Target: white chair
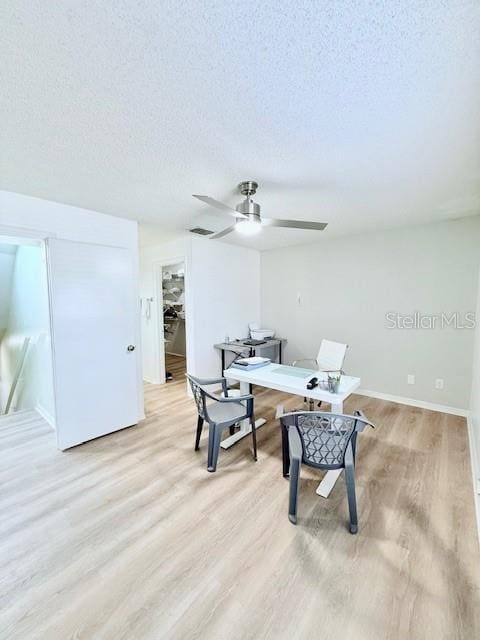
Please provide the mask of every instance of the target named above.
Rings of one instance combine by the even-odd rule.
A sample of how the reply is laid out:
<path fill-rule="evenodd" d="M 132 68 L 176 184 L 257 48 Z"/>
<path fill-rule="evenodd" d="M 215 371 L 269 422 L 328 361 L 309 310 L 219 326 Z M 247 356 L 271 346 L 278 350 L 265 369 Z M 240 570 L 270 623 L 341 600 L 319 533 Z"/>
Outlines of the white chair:
<path fill-rule="evenodd" d="M 323 338 L 316 358 L 308 358 L 295 361 L 291 364 L 294 366 L 303 366 L 304 363 L 308 363 L 313 364 L 313 369 L 317 371 L 342 371 L 346 352 L 348 345 L 332 341 Z"/>
<path fill-rule="evenodd" d="M 335 372 L 339 371 L 343 374 L 343 365 L 348 345 L 325 339 L 322 339 L 320 347 L 316 358 L 308 358 L 297 360 L 292 362 L 292 366 L 302 367 L 312 369 L 312 375 L 314 371 Z M 314 400 L 304 397 L 304 406 L 307 410 L 307 402 L 309 411 L 314 411 Z M 278 404 L 276 410 L 276 418 L 280 418 L 284 412 L 284 408 L 282 404 Z M 322 402 L 318 402 L 318 407 L 321 407 Z M 295 409 L 292 411 L 299 411 Z"/>
<path fill-rule="evenodd" d="M 313 365 L 313 370 L 317 371 L 332 372 L 339 372 L 343 373 L 343 365 L 348 345 L 325 339 L 322 339 L 318 353 L 316 358 L 309 358 L 295 361 L 291 364 L 294 366 L 304 366 L 306 363 L 310 365 L 304 368 L 311 368 Z M 306 406 L 308 401 L 308 411 L 314 411 L 314 400 L 304 397 L 304 405 Z M 318 402 L 317 407 L 321 407 L 322 402 Z"/>

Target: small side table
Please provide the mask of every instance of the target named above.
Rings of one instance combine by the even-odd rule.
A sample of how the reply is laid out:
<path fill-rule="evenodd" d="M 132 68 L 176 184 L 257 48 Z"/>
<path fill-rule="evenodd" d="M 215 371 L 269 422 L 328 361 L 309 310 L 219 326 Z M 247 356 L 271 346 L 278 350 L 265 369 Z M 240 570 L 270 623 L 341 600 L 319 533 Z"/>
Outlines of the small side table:
<path fill-rule="evenodd" d="M 242 340 L 237 340 L 226 343 L 215 344 L 214 347 L 221 351 L 221 374 L 223 377 L 223 371 L 227 368 L 226 363 L 226 353 L 228 352 L 245 357 L 252 357 L 256 355 L 260 355 L 263 350 L 274 347 L 276 350 L 277 360 L 279 364 L 282 364 L 282 359 L 284 347 L 287 341 L 286 339 L 278 338 L 266 339 L 264 343 L 259 345 L 249 345 L 244 343 L 247 338 Z"/>

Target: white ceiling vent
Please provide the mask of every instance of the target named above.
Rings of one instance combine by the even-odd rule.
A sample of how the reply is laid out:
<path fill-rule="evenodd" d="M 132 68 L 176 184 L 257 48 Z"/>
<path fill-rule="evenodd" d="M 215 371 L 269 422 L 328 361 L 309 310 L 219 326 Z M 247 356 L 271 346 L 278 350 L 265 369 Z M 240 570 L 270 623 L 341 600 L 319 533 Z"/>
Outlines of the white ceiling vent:
<path fill-rule="evenodd" d="M 210 230 L 200 227 L 195 227 L 191 229 L 188 230 L 192 233 L 193 233 L 204 236 L 210 235 L 214 233 L 212 230 Z"/>

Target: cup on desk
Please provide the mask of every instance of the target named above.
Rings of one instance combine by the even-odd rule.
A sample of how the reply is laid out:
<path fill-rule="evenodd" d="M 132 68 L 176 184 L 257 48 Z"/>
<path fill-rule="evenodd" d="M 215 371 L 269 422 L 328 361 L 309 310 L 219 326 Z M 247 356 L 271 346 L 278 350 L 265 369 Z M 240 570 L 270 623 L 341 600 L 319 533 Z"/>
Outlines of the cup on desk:
<path fill-rule="evenodd" d="M 327 372 L 327 380 L 328 388 L 329 392 L 334 393 L 338 393 L 341 377 L 341 371 L 336 371 L 334 372 Z"/>

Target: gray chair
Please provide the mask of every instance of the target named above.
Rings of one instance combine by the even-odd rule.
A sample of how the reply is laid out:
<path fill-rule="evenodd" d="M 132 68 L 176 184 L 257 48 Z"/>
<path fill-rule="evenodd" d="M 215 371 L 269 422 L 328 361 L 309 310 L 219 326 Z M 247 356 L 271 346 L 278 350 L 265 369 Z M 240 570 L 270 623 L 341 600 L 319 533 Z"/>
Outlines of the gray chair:
<path fill-rule="evenodd" d="M 257 453 L 254 408 L 254 397 L 250 394 L 242 396 L 229 397 L 226 378 L 210 379 L 201 379 L 188 374 L 187 375 L 197 407 L 198 417 L 195 446 L 198 451 L 204 420 L 209 424 L 208 456 L 207 468 L 209 472 L 214 472 L 216 469 L 220 446 L 222 431 L 226 428 L 230 428 L 231 435 L 236 425 L 244 419 L 249 419 L 252 429 L 253 451 L 254 460 L 257 461 Z M 222 384 L 223 397 L 212 394 L 204 387 Z"/>
<path fill-rule="evenodd" d="M 368 425 L 373 426 L 361 411 L 356 411 L 354 416 L 322 412 L 307 412 L 288 413 L 280 418 L 282 431 L 283 475 L 290 476 L 289 509 L 289 519 L 293 524 L 297 524 L 297 506 L 301 463 L 314 468 L 328 470 L 344 468 L 350 517 L 350 532 L 353 534 L 358 532 L 358 523 L 355 488 L 356 441 L 358 432 L 363 430 Z"/>

